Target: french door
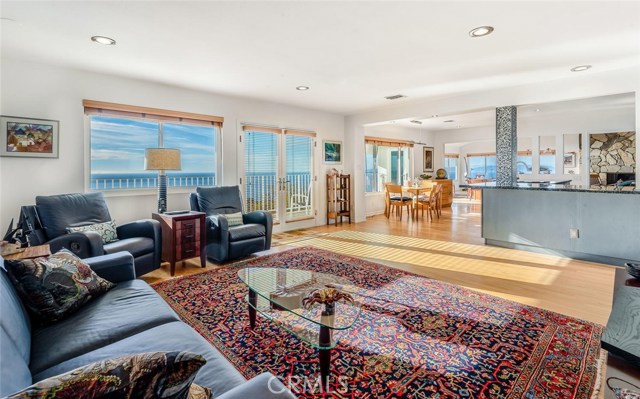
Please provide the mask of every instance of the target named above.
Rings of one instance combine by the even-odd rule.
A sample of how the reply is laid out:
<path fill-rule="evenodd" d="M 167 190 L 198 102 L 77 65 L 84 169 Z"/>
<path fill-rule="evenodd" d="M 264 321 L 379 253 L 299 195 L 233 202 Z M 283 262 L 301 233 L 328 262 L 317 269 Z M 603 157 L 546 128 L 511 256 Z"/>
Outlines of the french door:
<path fill-rule="evenodd" d="M 265 210 L 271 212 L 275 222 L 293 222 L 310 219 L 315 217 L 313 156 L 315 144 L 315 133 L 244 125 L 242 134 L 240 152 L 244 169 L 242 184 L 246 211 Z"/>

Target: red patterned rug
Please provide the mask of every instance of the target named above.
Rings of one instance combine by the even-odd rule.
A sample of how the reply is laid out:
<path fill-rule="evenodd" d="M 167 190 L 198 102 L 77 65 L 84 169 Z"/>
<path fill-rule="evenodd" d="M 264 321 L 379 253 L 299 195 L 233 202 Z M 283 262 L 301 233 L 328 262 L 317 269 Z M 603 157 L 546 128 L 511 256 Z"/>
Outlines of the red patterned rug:
<path fill-rule="evenodd" d="M 247 287 L 237 278 L 237 271 L 244 267 L 286 267 L 323 272 L 345 277 L 367 292 L 367 297 L 354 298 L 363 303 L 362 314 L 354 326 L 344 332 L 339 344 L 333 351 L 331 393 L 323 396 L 341 398 L 498 398 L 591 399 L 598 381 L 601 326 L 596 324 L 477 292 L 359 259 L 309 247 L 305 247 L 245 261 L 211 271 L 158 283 L 154 287 L 181 317 L 216 347 L 248 378 L 268 370 L 292 387 L 301 398 L 321 397 L 307 385 L 319 375 L 317 350 L 271 322 L 259 317 L 255 330 L 250 330 L 246 303 Z"/>

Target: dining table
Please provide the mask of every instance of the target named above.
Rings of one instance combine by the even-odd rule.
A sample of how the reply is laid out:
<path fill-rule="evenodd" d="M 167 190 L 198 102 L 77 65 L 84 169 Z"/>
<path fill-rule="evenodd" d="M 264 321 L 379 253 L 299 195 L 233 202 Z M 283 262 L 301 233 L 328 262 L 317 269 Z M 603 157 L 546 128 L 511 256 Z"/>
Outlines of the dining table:
<path fill-rule="evenodd" d="M 403 192 L 407 192 L 413 195 L 412 218 L 417 218 L 417 211 L 416 202 L 419 196 L 423 193 L 427 193 L 427 197 L 429 196 L 428 193 L 430 193 L 433 187 L 418 186 L 420 187 L 408 186 L 403 186 L 402 188 Z"/>

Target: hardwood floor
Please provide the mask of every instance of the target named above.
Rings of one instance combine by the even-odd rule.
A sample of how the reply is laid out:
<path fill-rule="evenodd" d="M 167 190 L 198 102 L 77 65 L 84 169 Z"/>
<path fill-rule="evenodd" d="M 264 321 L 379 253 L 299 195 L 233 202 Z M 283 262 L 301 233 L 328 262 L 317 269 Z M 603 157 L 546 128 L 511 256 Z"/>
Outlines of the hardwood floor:
<path fill-rule="evenodd" d="M 393 217 L 388 219 L 382 215 L 368 218 L 365 223 L 321 226 L 296 234 L 274 235 L 274 242 L 277 246 L 256 256 L 308 245 L 364 258 L 425 276 L 449 282 L 518 302 L 539 307 L 606 325 L 611 306 L 613 286 L 614 270 L 611 266 L 516 250 L 485 246 L 480 235 L 480 205 L 476 203 L 454 203 L 451 209 L 444 209 L 441 219 L 429 222 L 426 218 L 416 221 L 407 220 L 406 214 L 401 221 Z M 208 262 L 206 268 L 200 268 L 198 260 L 194 259 L 176 267 L 176 277 L 213 269 L 221 266 Z M 170 278 L 167 263 L 162 268 L 143 277 L 147 282 L 156 282 Z"/>

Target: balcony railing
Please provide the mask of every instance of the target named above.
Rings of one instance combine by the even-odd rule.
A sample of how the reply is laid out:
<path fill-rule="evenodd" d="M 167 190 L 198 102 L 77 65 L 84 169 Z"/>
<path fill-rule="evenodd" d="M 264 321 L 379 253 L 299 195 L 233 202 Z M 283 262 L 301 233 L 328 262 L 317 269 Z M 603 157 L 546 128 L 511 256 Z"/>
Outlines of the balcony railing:
<path fill-rule="evenodd" d="M 275 214 L 278 207 L 280 185 L 279 185 L 275 174 L 255 174 L 246 176 L 244 197 L 247 211 L 263 210 L 271 212 Z M 285 182 L 285 190 L 286 210 L 289 218 L 308 216 L 312 215 L 311 196 L 311 189 L 312 177 L 310 173 L 293 173 L 286 175 Z"/>
<path fill-rule="evenodd" d="M 104 177 L 100 177 L 100 175 L 92 175 L 90 184 L 91 190 L 115 190 L 128 189 L 151 188 L 157 187 L 158 176 L 141 176 L 129 176 L 125 175 L 119 176 L 116 175 Z M 182 176 L 178 175 L 174 176 L 167 176 L 167 183 L 169 187 L 185 187 L 208 186 L 214 186 L 216 183 L 215 175 L 186 175 Z"/>

